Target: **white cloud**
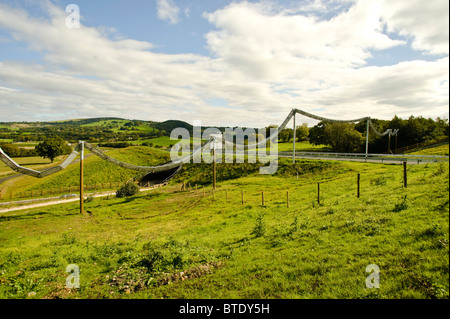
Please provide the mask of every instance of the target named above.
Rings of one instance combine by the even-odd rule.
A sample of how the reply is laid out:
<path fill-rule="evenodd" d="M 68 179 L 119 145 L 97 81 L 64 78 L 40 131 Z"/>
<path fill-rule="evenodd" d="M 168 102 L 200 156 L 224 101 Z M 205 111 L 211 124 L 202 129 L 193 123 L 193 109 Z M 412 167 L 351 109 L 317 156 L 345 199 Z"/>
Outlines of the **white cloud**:
<path fill-rule="evenodd" d="M 412 37 L 412 47 L 417 50 L 421 50 L 426 51 L 431 54 L 449 54 L 449 1 L 435 0 L 426 1 L 422 0 L 413 0 L 409 1 L 397 0 L 382 0 L 382 6 L 383 10 L 381 16 L 386 20 L 389 30 L 398 32 L 402 35 Z"/>
<path fill-rule="evenodd" d="M 159 18 L 172 24 L 177 24 L 179 21 L 179 9 L 177 5 L 171 0 L 157 0 L 157 13 Z"/>
<path fill-rule="evenodd" d="M 379 18 L 380 6 L 372 2 L 362 2 L 355 5 L 347 12 L 341 14 L 330 20 L 320 21 L 314 16 L 288 15 L 284 12 L 268 11 L 266 7 L 258 4 L 244 2 L 234 3 L 223 9 L 205 16 L 220 30 L 210 32 L 206 35 L 210 50 L 227 62 L 240 69 L 246 74 L 258 78 L 277 80 L 282 78 L 297 77 L 307 69 L 311 70 L 318 64 L 323 65 L 345 67 L 357 67 L 365 64 L 367 58 L 371 57 L 370 49 L 381 50 L 405 43 L 391 38 L 382 33 L 383 26 Z"/>

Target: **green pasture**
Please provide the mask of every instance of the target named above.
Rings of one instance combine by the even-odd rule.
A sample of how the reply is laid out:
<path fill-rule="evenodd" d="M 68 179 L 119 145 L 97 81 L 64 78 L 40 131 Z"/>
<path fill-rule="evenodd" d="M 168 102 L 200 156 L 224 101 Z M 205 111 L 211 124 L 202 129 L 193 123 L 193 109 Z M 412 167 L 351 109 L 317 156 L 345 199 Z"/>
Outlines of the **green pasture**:
<path fill-rule="evenodd" d="M 448 163 L 408 165 L 408 186 L 403 187 L 403 165 L 301 160 L 292 166 L 290 159 L 280 159 L 277 174 L 260 176 L 258 164 L 218 164 L 218 187 L 214 193 L 211 187 L 211 164 L 189 164 L 168 186 L 122 199 L 108 197 L 91 199 L 84 204 L 90 214 L 80 214 L 77 202 L 0 214 L 0 298 L 321 298 L 449 298 L 449 168 Z M 366 266 L 376 263 L 380 270 L 380 288 L 366 288 Z M 67 288 L 65 282 L 68 275 L 65 271 L 68 264 L 76 264 L 80 270 L 80 288 Z M 130 155 L 124 151 L 114 156 L 137 160 L 136 154 Z M 360 198 L 356 196 L 357 173 L 361 175 Z M 181 183 L 189 184 L 190 190 L 181 190 Z M 317 185 L 320 181 L 320 204 L 317 197 Z M 60 175 L 59 180 L 72 177 Z"/>

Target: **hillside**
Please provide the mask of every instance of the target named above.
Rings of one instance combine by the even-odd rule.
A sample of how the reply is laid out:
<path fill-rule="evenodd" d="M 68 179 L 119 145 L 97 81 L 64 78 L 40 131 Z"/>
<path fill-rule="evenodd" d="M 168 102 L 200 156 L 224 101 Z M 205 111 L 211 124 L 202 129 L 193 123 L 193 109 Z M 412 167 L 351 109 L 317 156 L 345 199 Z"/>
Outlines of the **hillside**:
<path fill-rule="evenodd" d="M 423 165 L 408 165 L 408 187 L 404 189 L 402 166 L 364 163 L 303 161 L 298 164 L 302 171 L 298 176 L 287 160 L 281 159 L 278 175 L 271 176 L 252 173 L 240 176 L 239 167 L 234 167 L 235 177 L 222 178 L 214 195 L 206 182 L 206 189 L 192 185 L 191 192 L 180 190 L 180 185 L 174 182 L 167 188 L 124 199 L 108 198 L 95 199 L 85 204 L 91 215 L 79 215 L 77 203 L 0 214 L 0 298 L 312 298 L 449 298 L 449 201 L 448 162 Z M 81 273 L 79 289 L 65 289 L 66 267 L 70 264 L 79 265 Z M 380 270 L 380 289 L 366 289 L 366 266 L 376 264 Z M 200 174 L 198 182 L 206 180 L 210 165 L 196 165 L 179 176 L 192 181 Z M 356 173 L 361 173 L 361 197 L 356 196 Z M 320 182 L 320 204 L 317 200 L 317 182 Z M 264 191 L 264 207 L 260 200 Z"/>

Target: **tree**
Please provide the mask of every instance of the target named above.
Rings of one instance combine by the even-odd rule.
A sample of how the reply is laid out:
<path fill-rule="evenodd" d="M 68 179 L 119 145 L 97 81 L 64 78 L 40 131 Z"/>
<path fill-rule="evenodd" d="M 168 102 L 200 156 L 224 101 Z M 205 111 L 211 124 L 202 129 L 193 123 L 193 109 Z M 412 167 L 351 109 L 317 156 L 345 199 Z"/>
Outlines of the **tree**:
<path fill-rule="evenodd" d="M 291 129 L 285 129 L 280 132 L 279 131 L 278 137 L 281 142 L 288 142 L 293 136 L 293 130 Z"/>
<path fill-rule="evenodd" d="M 68 154 L 72 151 L 71 147 L 67 145 L 63 139 L 59 137 L 53 137 L 46 139 L 35 147 L 36 153 L 40 156 L 44 158 L 49 158 L 53 162 L 56 157 L 62 155 Z"/>
<path fill-rule="evenodd" d="M 309 133 L 309 129 L 308 128 L 307 123 L 303 123 L 301 126 L 297 126 L 296 129 L 296 137 L 298 142 L 305 141 L 308 137 Z"/>
<path fill-rule="evenodd" d="M 325 134 L 335 152 L 342 152 L 349 153 L 359 151 L 361 151 L 362 147 L 364 144 L 364 139 L 363 135 L 359 132 L 354 129 L 355 124 L 345 123 L 333 123 L 325 125 Z"/>
<path fill-rule="evenodd" d="M 2 144 L 0 146 L 2 149 L 8 156 L 13 157 L 17 157 L 21 156 L 21 150 L 16 145 L 10 144 Z"/>
<path fill-rule="evenodd" d="M 310 129 L 309 130 L 309 135 L 310 143 L 314 145 L 330 145 L 330 143 L 325 133 L 325 122 L 322 122 L 322 121 Z"/>

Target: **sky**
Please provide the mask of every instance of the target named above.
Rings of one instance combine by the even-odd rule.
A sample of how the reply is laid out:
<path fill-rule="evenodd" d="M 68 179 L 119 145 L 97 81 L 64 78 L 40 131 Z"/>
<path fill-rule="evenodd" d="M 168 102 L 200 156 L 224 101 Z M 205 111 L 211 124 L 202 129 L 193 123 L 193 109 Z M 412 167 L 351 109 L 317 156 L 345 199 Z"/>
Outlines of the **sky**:
<path fill-rule="evenodd" d="M 389 120 L 396 115 L 402 118 L 413 116 L 449 118 L 449 0 L 280 0 L 240 1 L 210 0 L 111 0 L 105 1 L 69 0 L 0 0 L 0 121 L 45 121 L 99 117 L 118 117 L 153 121 L 182 120 L 191 123 L 199 121 L 206 126 L 242 126 L 259 127 L 281 123 L 293 107 L 324 117 L 345 120 L 369 116 Z M 297 123 L 316 125 L 317 121 L 297 115 Z"/>

